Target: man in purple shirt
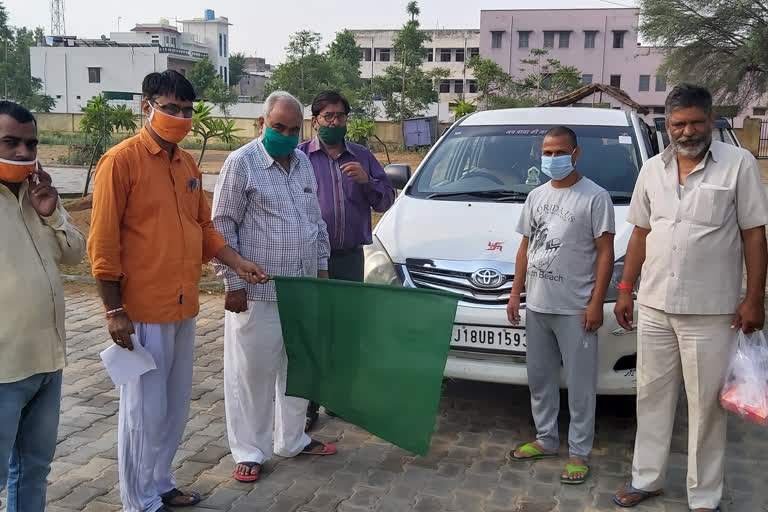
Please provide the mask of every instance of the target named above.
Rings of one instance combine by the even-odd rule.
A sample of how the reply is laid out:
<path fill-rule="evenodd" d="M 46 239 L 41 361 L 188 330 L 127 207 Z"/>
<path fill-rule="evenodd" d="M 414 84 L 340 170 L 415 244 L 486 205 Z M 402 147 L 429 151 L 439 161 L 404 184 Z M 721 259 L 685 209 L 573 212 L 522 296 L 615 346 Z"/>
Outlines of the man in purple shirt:
<path fill-rule="evenodd" d="M 371 211 L 386 212 L 394 202 L 395 192 L 386 174 L 370 150 L 360 145 L 345 140 L 347 119 L 350 109 L 349 101 L 336 91 L 323 91 L 315 97 L 312 104 L 312 126 L 317 134 L 315 138 L 299 145 L 299 149 L 307 154 L 313 166 L 318 186 L 318 196 L 323 218 L 326 223 L 331 247 L 331 255 L 329 261 L 329 278 L 363 282 L 364 266 L 363 246 L 372 244 Z M 311 402 L 307 412 L 307 430 L 318 418 L 318 405 Z"/>

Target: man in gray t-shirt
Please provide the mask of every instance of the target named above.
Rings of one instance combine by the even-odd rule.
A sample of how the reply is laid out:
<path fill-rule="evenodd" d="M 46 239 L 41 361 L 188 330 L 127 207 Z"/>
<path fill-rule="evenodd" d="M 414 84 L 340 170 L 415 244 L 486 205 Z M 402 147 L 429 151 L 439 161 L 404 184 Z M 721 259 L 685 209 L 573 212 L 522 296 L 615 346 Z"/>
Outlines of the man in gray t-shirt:
<path fill-rule="evenodd" d="M 533 415 L 537 430 L 537 440 L 512 451 L 509 456 L 514 462 L 555 456 L 559 447 L 558 429 L 560 366 L 562 360 L 568 393 L 571 422 L 569 432 L 569 461 L 561 477 L 562 483 L 583 483 L 589 471 L 587 460 L 593 445 L 597 374 L 597 332 L 603 321 L 603 305 L 614 264 L 613 240 L 615 231 L 614 209 L 608 192 L 573 168 L 580 154 L 575 133 L 567 127 L 557 126 L 549 130 L 542 143 L 542 172 L 553 179 L 529 193 L 516 230 L 524 237 L 516 257 L 516 274 L 507 309 L 509 320 L 514 326 L 520 322 L 521 293 L 526 290 L 527 369 Z"/>

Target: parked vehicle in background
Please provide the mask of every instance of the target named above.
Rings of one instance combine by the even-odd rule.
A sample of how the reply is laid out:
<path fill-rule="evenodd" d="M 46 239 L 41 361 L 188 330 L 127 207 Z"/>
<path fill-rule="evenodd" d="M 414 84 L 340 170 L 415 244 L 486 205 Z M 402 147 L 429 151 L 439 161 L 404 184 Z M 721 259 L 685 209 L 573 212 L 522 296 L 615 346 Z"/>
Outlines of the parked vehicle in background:
<path fill-rule="evenodd" d="M 527 383 L 525 317 L 523 310 L 520 327 L 509 325 L 505 310 L 515 273 L 515 255 L 522 237 L 514 231 L 528 193 L 549 180 L 540 170 L 542 138 L 553 125 L 565 125 L 576 131 L 582 151 L 577 169 L 610 192 L 616 209 L 615 266 L 611 288 L 605 304 L 604 324 L 599 331 L 598 393 L 605 394 L 631 394 L 635 393 L 636 332 L 623 330 L 615 321 L 613 309 L 632 226 L 625 221 L 635 182 L 643 162 L 654 154 L 649 127 L 634 114 L 616 110 L 584 108 L 524 108 L 477 112 L 458 120 L 436 143 L 411 178 L 408 166 L 392 165 L 386 169 L 396 188 L 404 190 L 392 208 L 377 224 L 372 245 L 366 248 L 366 282 L 457 292 L 464 296 L 458 306 L 445 375 L 449 377 L 523 385 Z"/>

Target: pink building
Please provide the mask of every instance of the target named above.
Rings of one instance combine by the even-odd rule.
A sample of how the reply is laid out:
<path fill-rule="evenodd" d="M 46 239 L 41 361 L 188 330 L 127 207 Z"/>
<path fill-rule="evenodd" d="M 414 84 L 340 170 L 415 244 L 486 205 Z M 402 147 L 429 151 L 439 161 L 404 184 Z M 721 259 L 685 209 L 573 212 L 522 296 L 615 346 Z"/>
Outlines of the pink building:
<path fill-rule="evenodd" d="M 673 84 L 668 84 L 665 76 L 657 71 L 665 58 L 659 49 L 642 46 L 638 40 L 639 9 L 633 8 L 598 9 L 481 10 L 480 35 L 480 51 L 482 56 L 493 60 L 515 78 L 527 74 L 521 60 L 529 57 L 530 50 L 534 48 L 549 50 L 549 57 L 578 68 L 582 74 L 583 84 L 602 83 L 620 88 L 639 104 L 648 107 L 650 113 L 646 119 L 663 115 L 665 99 Z M 627 108 L 618 101 L 607 98 L 585 98 L 581 104 L 589 105 L 593 102 L 611 103 L 613 108 Z M 741 114 L 756 117 L 765 116 L 765 109 L 756 105 L 744 110 Z M 741 127 L 741 117 L 734 122 Z"/>

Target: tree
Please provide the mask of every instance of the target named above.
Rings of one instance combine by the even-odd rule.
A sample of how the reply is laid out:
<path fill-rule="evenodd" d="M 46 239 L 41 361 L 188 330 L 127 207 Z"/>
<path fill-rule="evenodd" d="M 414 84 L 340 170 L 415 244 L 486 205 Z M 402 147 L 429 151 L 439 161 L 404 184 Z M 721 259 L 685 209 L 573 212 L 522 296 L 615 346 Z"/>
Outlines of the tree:
<path fill-rule="evenodd" d="M 287 49 L 287 60 L 275 69 L 265 89 L 265 94 L 278 90 L 284 90 L 294 95 L 305 105 L 310 103 L 315 95 L 321 90 L 331 88 L 333 73 L 332 66 L 327 54 L 319 51 L 322 39 L 319 33 L 304 30 L 295 33 L 291 38 Z"/>
<path fill-rule="evenodd" d="M 512 83 L 512 79 L 494 60 L 483 58 L 477 55 L 470 58 L 466 68 L 471 70 L 477 83 L 477 89 L 480 93 L 480 98 L 485 104 L 485 109 L 489 108 L 492 97 L 507 90 Z"/>
<path fill-rule="evenodd" d="M 474 101 L 468 101 L 460 99 L 456 101 L 456 105 L 450 108 L 454 111 L 455 119 L 459 119 L 464 116 L 476 112 L 477 108 Z"/>
<path fill-rule="evenodd" d="M 91 156 L 83 192 L 83 196 L 87 195 L 92 175 L 92 170 L 97 158 L 105 152 L 113 132 L 119 130 L 135 132 L 137 128 L 135 117 L 132 111 L 126 105 L 111 106 L 102 94 L 89 100 L 81 110 L 83 117 L 80 122 L 80 131 L 86 135 L 86 147 Z"/>
<path fill-rule="evenodd" d="M 397 65 L 388 66 L 382 75 L 374 79 L 374 90 L 380 94 L 384 101 L 386 115 L 394 122 L 400 122 L 404 119 L 422 114 L 426 109 L 428 104 L 436 100 L 437 96 L 430 76 L 421 69 L 421 65 L 428 51 L 423 44 L 431 40 L 428 34 L 420 29 L 418 18 L 420 11 L 417 2 L 413 1 L 408 3 L 406 11 L 409 17 L 393 42 L 393 51 Z"/>
<path fill-rule="evenodd" d="M 245 61 L 245 55 L 241 53 L 232 53 L 229 58 L 229 86 L 237 86 L 245 72 L 244 73 Z"/>
<path fill-rule="evenodd" d="M 548 50 L 532 48 L 528 58 L 520 61 L 528 66 L 528 74 L 517 84 L 524 94 L 533 98 L 539 103 L 557 98 L 581 87 L 581 73 L 576 67 L 563 65 L 556 59 L 547 58 Z M 521 69 L 524 73 L 527 69 Z"/>
<path fill-rule="evenodd" d="M 193 86 L 195 93 L 198 98 L 203 98 L 207 90 L 211 88 L 219 77 L 216 69 L 212 62 L 206 57 L 197 62 L 192 70 L 187 76 L 187 78 Z"/>
<path fill-rule="evenodd" d="M 374 120 L 364 119 L 353 119 L 349 121 L 347 128 L 347 138 L 352 141 L 367 146 L 370 139 L 375 138 L 385 151 L 388 163 L 392 163 L 391 162 L 387 146 L 376 134 L 376 124 Z"/>
<path fill-rule="evenodd" d="M 229 118 L 230 108 L 238 102 L 238 95 L 236 90 L 225 83 L 221 78 L 217 78 L 209 88 L 205 90 L 204 95 L 207 101 L 214 104 L 221 112 L 224 116 L 225 120 Z"/>
<path fill-rule="evenodd" d="M 193 123 L 192 132 L 202 138 L 202 146 L 201 151 L 197 165 L 201 165 L 208 141 L 212 138 L 217 137 L 224 142 L 231 145 L 238 138 L 233 134 L 243 129 L 234 127 L 234 120 L 226 120 L 211 117 L 212 106 L 206 106 L 204 102 L 200 101 L 194 107 Z"/>
<path fill-rule="evenodd" d="M 440 67 L 434 67 L 425 74 L 432 83 L 435 94 L 439 94 L 439 88 L 442 80 L 447 79 L 450 75 L 450 70 L 446 68 Z"/>
<path fill-rule="evenodd" d="M 38 45 L 44 39 L 41 27 L 33 31 L 23 27 L 14 29 L 8 26 L 8 16 L 2 3 L 0 3 L 0 55 L 2 59 L 0 63 L 0 96 L 6 99 L 12 100 L 24 106 L 30 110 L 48 112 L 55 106 L 56 101 L 52 97 L 42 93 L 43 85 L 40 79 L 31 75 L 30 55 L 29 48 Z"/>
<path fill-rule="evenodd" d="M 675 82 L 690 80 L 705 86 L 713 92 L 716 101 L 744 105 L 768 92 L 768 4 L 763 0 L 642 0 L 639 29 L 642 35 L 649 43 L 665 48 L 666 59 L 660 72 L 665 73 Z"/>

